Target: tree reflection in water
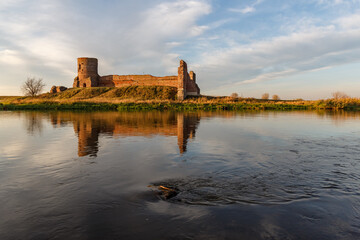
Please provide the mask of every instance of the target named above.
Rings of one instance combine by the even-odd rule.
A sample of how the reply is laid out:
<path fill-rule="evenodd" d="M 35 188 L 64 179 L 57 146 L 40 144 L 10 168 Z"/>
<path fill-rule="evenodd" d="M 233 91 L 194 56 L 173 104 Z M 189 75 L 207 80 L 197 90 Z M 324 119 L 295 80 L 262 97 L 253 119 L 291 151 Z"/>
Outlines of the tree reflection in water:
<path fill-rule="evenodd" d="M 29 113 L 24 116 L 26 116 L 25 120 L 25 124 L 27 132 L 30 135 L 38 134 L 41 135 L 43 128 L 43 119 L 40 115 L 42 114 L 38 112 L 29 112 Z"/>

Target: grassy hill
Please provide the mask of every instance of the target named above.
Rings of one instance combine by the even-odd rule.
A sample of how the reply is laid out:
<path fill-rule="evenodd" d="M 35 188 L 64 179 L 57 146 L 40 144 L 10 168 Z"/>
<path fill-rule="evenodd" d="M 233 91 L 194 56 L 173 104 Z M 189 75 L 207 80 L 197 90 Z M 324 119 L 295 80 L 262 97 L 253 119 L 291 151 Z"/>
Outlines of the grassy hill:
<path fill-rule="evenodd" d="M 104 87 L 82 88 L 72 88 L 60 93 L 47 93 L 41 94 L 35 97 L 25 96 L 0 96 L 0 103 L 29 103 L 52 102 L 76 102 L 81 101 L 104 102 L 111 102 L 134 101 L 155 100 L 159 101 L 164 100 L 176 100 L 177 92 L 177 88 L 164 86 L 131 86 L 127 87 L 117 88 Z"/>
<path fill-rule="evenodd" d="M 59 100 L 64 99 L 74 100 L 87 99 L 121 99 L 144 100 L 175 100 L 177 92 L 177 88 L 173 87 L 161 86 L 127 86 L 129 87 L 115 88 L 104 87 L 84 88 L 72 88 L 60 93 L 50 94 L 52 93 L 46 93 L 38 96 L 37 99 L 50 99 L 54 100 L 59 99 Z"/>

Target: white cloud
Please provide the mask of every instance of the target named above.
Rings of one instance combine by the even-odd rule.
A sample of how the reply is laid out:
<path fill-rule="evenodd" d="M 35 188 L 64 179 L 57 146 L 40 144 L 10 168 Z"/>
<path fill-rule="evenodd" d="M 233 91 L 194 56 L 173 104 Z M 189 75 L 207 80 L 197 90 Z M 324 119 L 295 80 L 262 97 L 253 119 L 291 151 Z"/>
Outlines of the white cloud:
<path fill-rule="evenodd" d="M 268 80 L 281 77 L 290 75 L 296 72 L 298 72 L 294 69 L 287 69 L 289 70 L 280 71 L 276 71 L 262 74 L 251 79 L 240 82 L 241 84 L 254 83 Z"/>
<path fill-rule="evenodd" d="M 87 56 L 99 58 L 99 74 L 110 74 L 148 73 L 156 75 L 175 74 L 180 54 L 172 51 L 189 40 L 202 35 L 209 27 L 197 24 L 198 19 L 212 11 L 211 6 L 206 0 L 180 0 L 155 4 L 144 1 L 114 2 L 110 5 L 99 3 L 90 3 L 85 6 L 79 2 L 67 2 L 56 0 L 50 2 L 45 0 L 19 1 L 1 1 L 0 7 L 3 11 L 0 16 L 0 61 L 3 65 L 2 75 L 13 76 L 15 81 L 9 80 L 14 84 L 20 85 L 24 78 L 29 75 L 42 76 L 49 86 L 54 85 L 71 85 L 76 72 L 75 62 L 77 57 Z M 20 79 L 15 79 L 19 74 L 15 68 L 6 68 L 6 65 L 21 64 L 24 72 Z M 4 76 L 0 81 L 5 81 Z M 0 82 L 2 86 L 6 82 Z M 133 11 L 126 10 L 133 8 Z"/>
<path fill-rule="evenodd" d="M 322 68 L 327 68 L 352 62 L 360 61 L 360 28 L 350 24 L 353 28 L 348 28 L 349 24 L 341 24 L 337 27 L 333 26 L 313 27 L 306 31 L 296 32 L 290 34 L 261 41 L 257 41 L 246 45 L 239 45 L 222 49 L 214 49 L 203 54 L 202 61 L 199 65 L 202 71 L 202 78 L 218 80 L 208 84 L 210 91 L 222 88 L 226 89 L 238 84 L 253 83 L 275 79 L 292 75 L 298 73 L 316 70 Z M 348 22 L 353 23 L 359 17 L 355 15 L 350 18 L 343 19 L 339 19 L 339 23 Z"/>
<path fill-rule="evenodd" d="M 132 46 L 130 53 L 124 53 L 129 55 L 135 53 L 137 58 L 143 59 L 144 63 L 141 69 L 153 69 L 154 59 L 158 59 L 158 61 L 164 64 L 167 73 L 175 73 L 178 63 L 180 55 L 171 51 L 173 47 L 176 47 L 183 43 L 187 40 L 201 35 L 210 27 L 202 25 L 196 23 L 199 18 L 211 12 L 211 7 L 206 1 L 179 1 L 162 3 L 141 13 L 142 23 L 135 27 L 127 33 L 128 45 Z M 134 72 L 139 71 L 133 67 L 134 63 L 130 61 L 126 61 L 127 69 L 133 69 Z"/>
<path fill-rule="evenodd" d="M 284 20 L 277 27 L 279 31 L 267 36 L 261 32 L 274 28 L 266 23 L 251 22 L 250 31 L 246 22 L 238 24 L 239 18 L 228 19 L 228 13 L 221 17 L 209 1 L 201 0 L 147 1 L 143 0 L 133 1 L 115 1 L 110 4 L 105 4 L 95 1 L 84 5 L 85 1 L 53 1 L 37 0 L 31 1 L 17 0 L 11 1 L 5 0 L 0 2 L 0 69 L 1 75 L 0 82 L 2 86 L 13 84 L 19 86 L 27 76 L 43 77 L 48 86 L 55 85 L 71 86 L 73 78 L 76 74 L 76 58 L 86 56 L 99 58 L 99 71 L 100 75 L 115 74 L 149 73 L 155 75 L 164 75 L 175 74 L 179 59 L 184 58 L 190 60 L 189 66 L 197 72 L 202 90 L 213 90 L 223 86 L 235 86 L 239 84 L 265 81 L 308 71 L 359 61 L 360 29 L 360 15 L 353 11 L 351 15 L 344 15 L 335 20 L 323 19 L 321 15 L 300 14 Z M 245 6 L 221 9 L 245 14 L 260 10 L 262 1 L 259 0 Z M 350 1 L 324 0 L 313 0 L 312 3 L 330 4 L 345 5 Z M 200 24 L 203 16 L 209 16 Z M 359 3 L 359 0 L 352 0 L 351 3 Z"/>
<path fill-rule="evenodd" d="M 20 55 L 17 51 L 6 49 L 1 51 L 0 52 L 0 63 L 8 65 L 19 65 L 24 64 L 23 58 L 22 60 L 20 56 Z"/>
<path fill-rule="evenodd" d="M 334 5 L 341 4 L 345 2 L 344 0 L 318 0 L 318 3 L 321 4 Z"/>
<path fill-rule="evenodd" d="M 255 6 L 256 6 L 262 3 L 264 1 L 262 0 L 257 0 L 255 1 L 251 4 L 243 8 L 229 8 L 228 11 L 240 13 L 244 14 L 251 13 L 256 11 Z"/>
<path fill-rule="evenodd" d="M 0 3 L 0 10 L 3 9 L 10 7 L 15 6 L 24 1 L 25 0 L 1 0 Z"/>
<path fill-rule="evenodd" d="M 46 71 L 51 71 L 56 72 L 59 77 L 67 76 L 70 77 L 73 73 L 68 66 L 69 61 L 73 58 L 71 51 L 73 48 L 71 41 L 66 32 L 61 32 L 57 27 L 56 21 L 63 19 L 58 17 L 62 7 L 57 1 L 50 2 L 39 0 L 31 4 L 21 1 L 14 1 L 13 3 L 4 5 L 1 7 L 7 7 L 8 11 L 4 11 L 0 18 L 0 44 L 4 45 L 8 48 L 0 54 L 0 61 L 6 65 L 22 65 L 22 68 L 30 71 L 23 74 L 26 76 L 32 73 L 36 67 L 40 70 L 33 75 L 40 75 Z M 62 18 L 66 18 L 65 13 Z M 10 73 L 8 75 L 15 75 Z"/>
<path fill-rule="evenodd" d="M 255 8 L 251 6 L 247 6 L 247 7 L 239 9 L 234 8 L 230 8 L 229 11 L 234 12 L 236 12 L 244 14 L 250 13 L 255 11 L 256 10 Z"/>
<path fill-rule="evenodd" d="M 347 6 L 352 6 L 354 4 L 359 4 L 360 2 L 360 0 L 315 0 L 316 3 L 322 5 L 329 7 L 339 7 L 340 5 Z"/>
<path fill-rule="evenodd" d="M 206 26 L 200 26 L 196 24 L 196 20 L 201 16 L 211 13 L 211 6 L 207 3 L 203 1 L 179 1 L 167 3 L 162 3 L 148 10 L 145 14 L 145 18 L 143 23 L 138 30 L 146 33 L 149 31 L 153 31 L 157 36 L 162 37 L 169 37 L 176 38 L 180 37 L 184 38 L 188 37 L 197 36 L 203 33 L 207 28 Z"/>
<path fill-rule="evenodd" d="M 341 28 L 348 29 L 360 29 L 360 14 L 354 14 L 352 15 L 340 18 L 335 21 L 334 20 L 335 24 L 338 24 Z"/>

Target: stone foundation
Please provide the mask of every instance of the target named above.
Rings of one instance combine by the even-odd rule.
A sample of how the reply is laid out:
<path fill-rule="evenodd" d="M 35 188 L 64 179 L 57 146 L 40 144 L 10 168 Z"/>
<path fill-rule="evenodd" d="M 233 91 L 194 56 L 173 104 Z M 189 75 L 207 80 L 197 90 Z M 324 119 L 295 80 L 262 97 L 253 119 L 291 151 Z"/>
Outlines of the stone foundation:
<path fill-rule="evenodd" d="M 57 93 L 62 92 L 66 90 L 67 90 L 67 88 L 63 86 L 52 86 L 50 92 L 51 93 Z"/>

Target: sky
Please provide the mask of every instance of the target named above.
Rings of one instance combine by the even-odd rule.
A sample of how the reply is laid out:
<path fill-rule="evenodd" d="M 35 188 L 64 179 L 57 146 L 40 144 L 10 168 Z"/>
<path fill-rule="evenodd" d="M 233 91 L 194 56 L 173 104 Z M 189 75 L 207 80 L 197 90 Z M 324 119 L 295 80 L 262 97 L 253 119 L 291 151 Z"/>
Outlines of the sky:
<path fill-rule="evenodd" d="M 332 92 L 341 91 L 353 97 L 360 97 L 360 0 L 167 0 L 121 0 L 85 0 L 0 0 L 0 95 L 21 95 L 21 85 L 28 77 L 43 78 L 47 91 L 54 85 L 72 86 L 73 80 L 77 74 L 76 57 L 94 57 L 99 59 L 99 75 L 151 74 L 155 76 L 176 75 L 180 59 L 187 61 L 189 70 L 197 72 L 197 82 L 203 95 L 229 95 L 234 92 L 244 97 L 261 97 L 262 93 L 277 94 L 282 99 L 311 99 L 330 98 Z"/>

